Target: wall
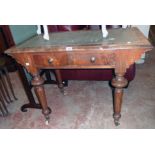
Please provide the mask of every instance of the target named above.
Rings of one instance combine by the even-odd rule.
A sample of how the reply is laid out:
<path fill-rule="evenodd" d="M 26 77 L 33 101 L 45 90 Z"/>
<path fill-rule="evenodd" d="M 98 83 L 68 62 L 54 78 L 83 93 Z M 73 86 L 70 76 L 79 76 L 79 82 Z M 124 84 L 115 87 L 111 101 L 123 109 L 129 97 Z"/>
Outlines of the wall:
<path fill-rule="evenodd" d="M 24 41 L 33 36 L 37 34 L 36 31 L 37 31 L 37 27 L 34 25 L 11 25 L 9 26 L 13 37 L 14 41 L 16 45 Z M 29 73 L 26 72 L 26 69 L 25 72 L 29 82 L 30 82 L 30 81 L 32 78 Z"/>
<path fill-rule="evenodd" d="M 16 45 L 17 44 L 18 44 L 22 42 L 35 35 L 36 35 L 36 33 L 37 27 L 34 25 L 11 25 L 9 26 L 14 40 Z"/>
<path fill-rule="evenodd" d="M 148 38 L 149 31 L 150 27 L 150 25 L 133 25 L 137 27 L 138 27 L 141 32 Z"/>
<path fill-rule="evenodd" d="M 150 25 L 132 25 L 138 27 L 139 29 L 145 36 L 146 37 L 148 38 L 149 34 Z M 145 53 L 141 56 L 141 60 L 140 58 L 136 63 L 137 64 L 143 64 L 145 61 Z"/>

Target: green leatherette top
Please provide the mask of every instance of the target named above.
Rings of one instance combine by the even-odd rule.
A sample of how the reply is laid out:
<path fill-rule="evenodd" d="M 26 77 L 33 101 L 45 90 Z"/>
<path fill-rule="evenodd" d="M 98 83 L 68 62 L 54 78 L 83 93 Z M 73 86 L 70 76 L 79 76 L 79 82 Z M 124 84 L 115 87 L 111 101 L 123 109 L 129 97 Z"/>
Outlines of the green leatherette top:
<path fill-rule="evenodd" d="M 148 48 L 148 46 L 151 46 L 147 39 L 137 28 L 133 27 L 134 28 L 120 29 L 114 29 L 108 30 L 109 34 L 107 38 L 103 38 L 102 36 L 102 32 L 100 30 L 96 30 L 90 31 L 89 30 L 81 31 L 64 32 L 50 33 L 49 36 L 50 40 L 45 40 L 42 35 L 37 35 L 31 38 L 17 46 L 13 48 L 6 51 L 6 53 L 8 53 L 16 51 L 20 52 L 23 50 L 30 50 L 26 52 L 32 52 L 32 50 L 42 48 L 46 48 L 51 49 L 55 47 L 63 48 L 69 46 L 73 48 L 73 50 L 75 46 L 76 48 L 80 46 L 85 47 L 93 46 L 106 48 L 115 47 L 115 48 L 120 47 L 127 47 L 127 46 L 131 47 L 136 46 L 140 46 Z"/>

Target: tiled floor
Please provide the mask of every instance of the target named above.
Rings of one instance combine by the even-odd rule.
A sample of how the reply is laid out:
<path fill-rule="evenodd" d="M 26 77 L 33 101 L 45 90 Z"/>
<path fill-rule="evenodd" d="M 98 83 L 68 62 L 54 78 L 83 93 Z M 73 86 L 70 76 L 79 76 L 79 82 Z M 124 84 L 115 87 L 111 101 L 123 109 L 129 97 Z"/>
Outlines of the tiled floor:
<path fill-rule="evenodd" d="M 155 49 L 146 55 L 146 60 L 145 64 L 137 65 L 137 68 L 135 80 L 131 82 L 128 88 L 124 92 L 124 99 L 122 110 L 122 117 L 120 121 L 120 126 L 116 127 L 114 125 L 112 116 L 113 112 L 112 99 L 111 90 L 109 87 L 108 82 L 82 81 L 70 81 L 67 89 L 68 95 L 64 96 L 60 93 L 58 88 L 54 85 L 46 85 L 45 88 L 49 105 L 52 109 L 51 119 L 49 126 L 45 125 L 44 118 L 39 110 L 30 109 L 28 112 L 24 113 L 20 111 L 21 105 L 28 102 L 20 81 L 16 73 L 11 73 L 12 80 L 16 94 L 19 100 L 7 106 L 10 112 L 9 116 L 4 118 L 0 116 L 0 128 L 115 128 L 155 128 Z"/>

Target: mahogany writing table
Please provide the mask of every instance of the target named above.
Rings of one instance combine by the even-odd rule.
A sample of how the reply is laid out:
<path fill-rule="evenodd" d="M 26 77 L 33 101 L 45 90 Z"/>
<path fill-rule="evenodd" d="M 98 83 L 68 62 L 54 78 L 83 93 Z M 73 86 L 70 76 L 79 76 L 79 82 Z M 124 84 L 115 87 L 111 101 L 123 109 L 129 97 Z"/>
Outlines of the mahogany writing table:
<path fill-rule="evenodd" d="M 109 30 L 109 34 L 107 38 L 102 38 L 102 31 L 85 31 L 67 32 L 53 33 L 49 35 L 50 39 L 48 41 L 43 39 L 43 35 L 38 35 L 33 37 L 17 46 L 11 48 L 6 51 L 6 53 L 13 57 L 20 64 L 26 68 L 29 73 L 33 76 L 32 84 L 34 87 L 34 89 L 42 108 L 42 111 L 46 119 L 49 120 L 49 114 L 51 113 L 51 109 L 49 108 L 47 103 L 43 84 L 44 80 L 39 74 L 40 69 L 56 69 L 58 80 L 61 81 L 61 76 L 59 73 L 59 69 L 102 69 L 113 68 L 115 72 L 115 76 L 111 82 L 113 87 L 115 87 L 114 96 L 114 116 L 113 114 L 115 124 L 118 125 L 121 114 L 121 109 L 123 92 L 123 88 L 127 85 L 128 81 L 125 79 L 124 75 L 126 72 L 127 68 L 141 57 L 141 55 L 148 51 L 152 49 L 151 45 L 141 32 L 136 28 L 128 28 L 126 29 L 115 29 Z M 63 84 L 60 83 L 59 87 L 63 89 Z"/>

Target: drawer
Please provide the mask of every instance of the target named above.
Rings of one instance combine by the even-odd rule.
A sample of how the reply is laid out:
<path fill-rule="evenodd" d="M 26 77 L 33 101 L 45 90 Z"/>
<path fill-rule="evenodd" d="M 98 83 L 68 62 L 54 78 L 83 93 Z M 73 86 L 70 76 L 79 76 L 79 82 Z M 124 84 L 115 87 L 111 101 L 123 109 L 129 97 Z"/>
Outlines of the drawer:
<path fill-rule="evenodd" d="M 114 54 L 106 52 L 107 53 L 98 53 L 92 52 L 94 53 L 90 52 L 78 52 L 76 53 L 70 53 L 68 57 L 70 58 L 68 58 L 69 60 L 69 64 L 72 65 L 79 65 L 89 66 L 104 65 L 108 65 L 106 66 L 110 65 L 108 66 L 114 65 L 114 62 L 115 58 Z"/>
<path fill-rule="evenodd" d="M 52 53 L 38 54 L 33 56 L 34 62 L 36 66 L 41 67 L 55 67 L 64 66 L 68 64 L 68 60 L 67 55 L 66 53 L 54 52 Z"/>

